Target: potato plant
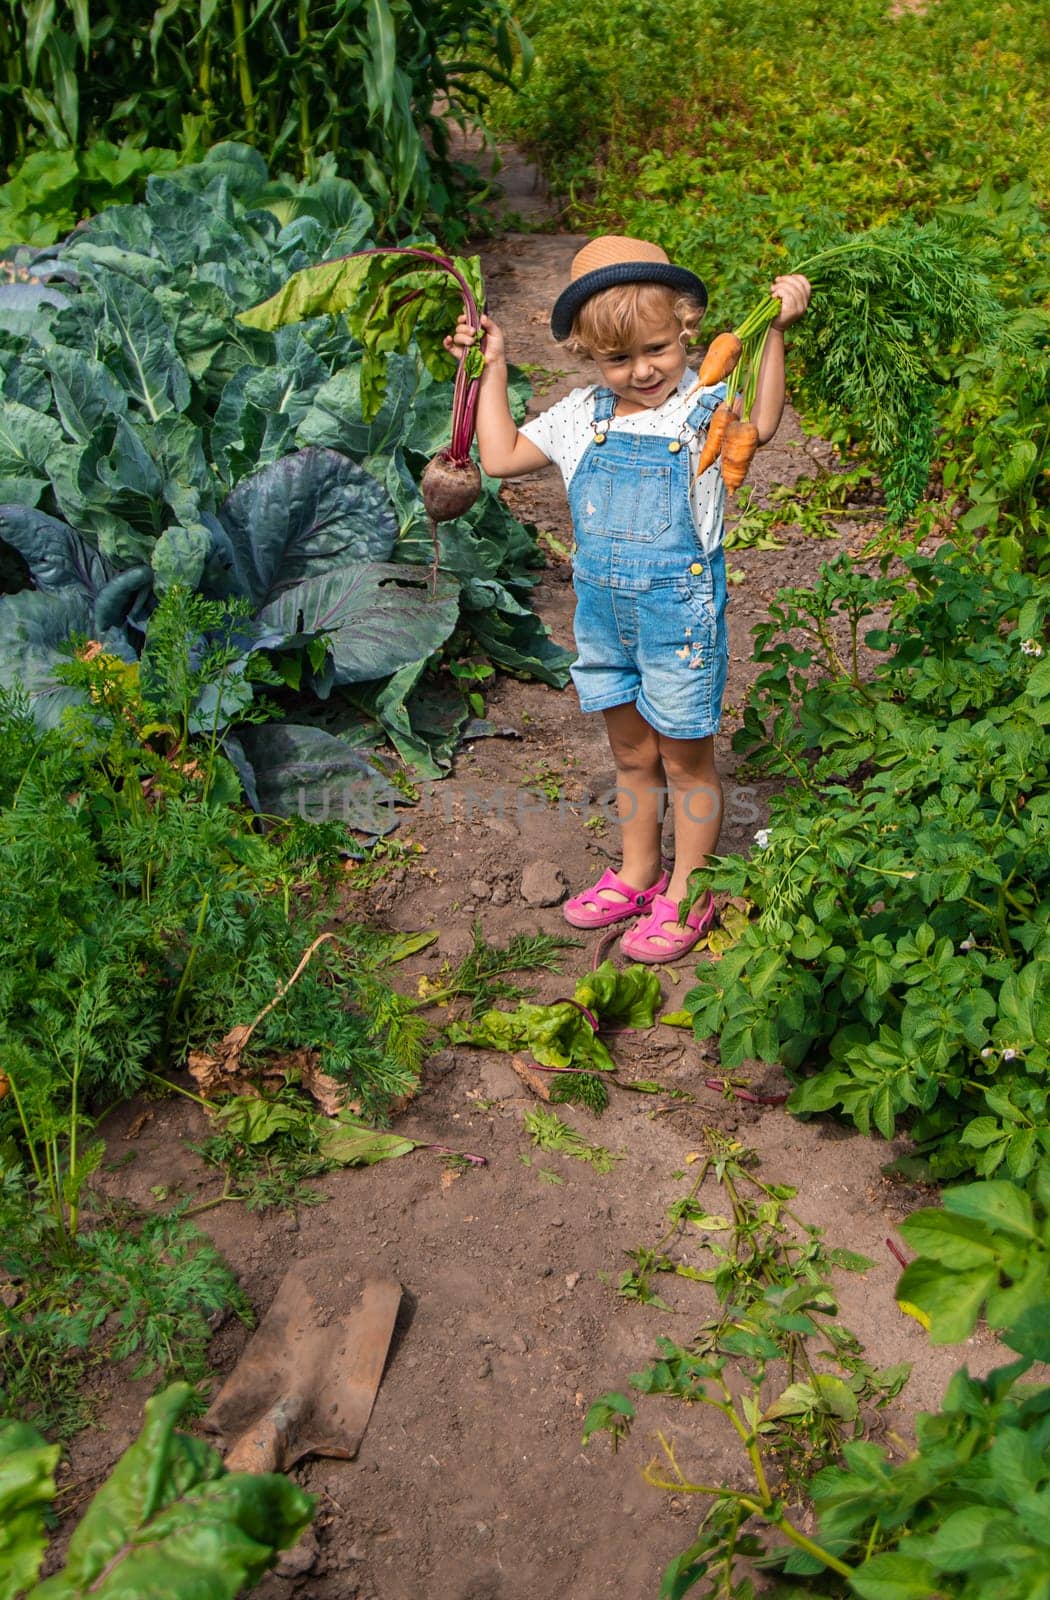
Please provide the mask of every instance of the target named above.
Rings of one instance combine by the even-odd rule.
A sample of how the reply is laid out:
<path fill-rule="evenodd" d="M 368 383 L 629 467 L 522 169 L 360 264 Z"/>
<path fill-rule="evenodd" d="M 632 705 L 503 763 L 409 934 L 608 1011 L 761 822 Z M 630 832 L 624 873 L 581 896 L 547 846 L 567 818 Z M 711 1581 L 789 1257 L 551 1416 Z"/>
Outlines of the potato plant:
<path fill-rule="evenodd" d="M 754 911 L 739 940 L 718 962 L 702 964 L 687 1002 L 698 1039 L 717 1034 L 723 1066 L 733 1069 L 750 1056 L 782 1064 L 796 1085 L 788 1107 L 802 1115 L 834 1110 L 889 1140 L 906 1128 L 917 1146 L 911 1164 L 940 1179 L 968 1172 L 1025 1177 L 1050 1150 L 1047 1117 L 1050 844 L 1046 726 L 1050 713 L 1050 663 L 1043 650 L 1047 596 L 1031 579 L 987 568 L 973 556 L 943 544 L 934 557 L 910 558 L 907 578 L 872 580 L 843 557 L 825 566 L 817 589 L 780 591 L 769 622 L 756 629 L 761 672 L 734 742 L 752 768 L 788 778 L 749 857 L 723 856 L 699 882 L 747 899 Z M 894 604 L 890 626 L 865 635 L 882 656 L 870 680 L 860 675 L 857 646 L 865 617 L 887 600 Z"/>
<path fill-rule="evenodd" d="M 804 1248 L 783 1225 L 794 1189 L 758 1181 L 746 1170 L 749 1154 L 737 1148 L 716 1150 L 709 1160 L 733 1197 L 732 1216 L 711 1215 L 694 1189 L 673 1207 L 658 1270 L 714 1285 L 722 1312 L 685 1345 L 663 1338 L 651 1363 L 628 1379 L 637 1395 L 667 1397 L 721 1412 L 738 1435 L 741 1469 L 722 1485 L 695 1481 L 681 1447 L 659 1433 L 659 1450 L 643 1473 L 650 1486 L 695 1504 L 701 1515 L 695 1539 L 668 1563 L 659 1600 L 680 1600 L 690 1592 L 754 1600 L 755 1594 L 855 1596 L 863 1600 L 904 1600 L 935 1595 L 944 1600 L 1032 1600 L 1050 1581 L 1050 1555 L 1041 1516 L 1048 1467 L 1047 1386 L 1034 1381 L 1050 1354 L 1049 1162 L 1044 1156 L 1024 1191 L 1011 1182 L 980 1182 L 946 1193 L 946 1209 L 916 1212 L 901 1229 L 921 1253 L 898 1282 L 898 1301 L 917 1290 L 948 1343 L 966 1338 L 984 1307 L 1014 1357 L 981 1380 L 962 1367 L 953 1374 L 938 1410 L 917 1417 L 915 1446 L 902 1458 L 863 1436 L 862 1407 L 882 1403 L 903 1381 L 907 1368 L 873 1373 L 852 1334 L 830 1320 L 836 1313 L 831 1266 L 863 1270 L 872 1263 L 823 1246 L 815 1228 Z M 602 1430 L 617 1444 L 635 1424 L 641 1402 L 614 1391 L 593 1401 L 584 1423 L 584 1442 Z M 799 1513 L 793 1501 L 800 1485 L 812 1499 L 815 1517 Z M 801 1378 L 781 1389 L 785 1360 Z M 742 1570 L 745 1562 L 762 1573 L 762 1589 Z M 1020 1275 L 1012 1296 L 997 1286 Z M 749 1184 L 759 1191 L 741 1198 L 735 1190 Z"/>

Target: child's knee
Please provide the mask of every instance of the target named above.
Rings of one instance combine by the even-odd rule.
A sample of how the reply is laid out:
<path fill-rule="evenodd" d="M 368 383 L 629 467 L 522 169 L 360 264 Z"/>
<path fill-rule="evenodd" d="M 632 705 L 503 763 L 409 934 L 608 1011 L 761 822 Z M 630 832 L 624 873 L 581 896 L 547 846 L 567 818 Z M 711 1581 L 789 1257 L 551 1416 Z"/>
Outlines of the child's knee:
<path fill-rule="evenodd" d="M 631 705 L 615 708 L 606 714 L 606 729 L 613 755 L 619 769 L 625 771 L 650 772 L 660 765 L 660 736 Z"/>
<path fill-rule="evenodd" d="M 658 743 L 655 737 L 649 739 L 645 738 L 622 744 L 612 743 L 612 749 L 617 768 L 622 773 L 648 776 L 655 773 L 663 774 Z"/>
<path fill-rule="evenodd" d="M 714 756 L 714 740 L 712 736 L 696 740 L 680 740 L 659 736 L 659 755 L 669 782 L 674 787 L 684 787 L 694 782 L 706 782 L 710 785 L 720 787 Z"/>

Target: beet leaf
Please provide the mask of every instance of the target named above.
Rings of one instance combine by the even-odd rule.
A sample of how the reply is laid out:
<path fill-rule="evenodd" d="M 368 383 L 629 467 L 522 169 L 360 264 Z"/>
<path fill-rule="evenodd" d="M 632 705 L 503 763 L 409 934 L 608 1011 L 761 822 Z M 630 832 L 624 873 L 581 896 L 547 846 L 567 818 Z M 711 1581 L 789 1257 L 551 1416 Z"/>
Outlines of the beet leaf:
<path fill-rule="evenodd" d="M 468 459 L 474 432 L 478 384 L 483 366 L 483 338 L 457 363 L 442 343 L 462 311 L 479 327 L 484 295 L 478 258 L 452 257 L 420 245 L 366 250 L 299 270 L 268 300 L 240 314 L 238 320 L 247 326 L 269 331 L 313 317 L 345 314 L 350 329 L 364 349 L 361 383 L 362 414 L 366 421 L 376 416 L 385 392 L 387 355 L 405 351 L 413 339 L 428 370 L 438 380 L 455 379 L 448 455 L 458 464 Z"/>

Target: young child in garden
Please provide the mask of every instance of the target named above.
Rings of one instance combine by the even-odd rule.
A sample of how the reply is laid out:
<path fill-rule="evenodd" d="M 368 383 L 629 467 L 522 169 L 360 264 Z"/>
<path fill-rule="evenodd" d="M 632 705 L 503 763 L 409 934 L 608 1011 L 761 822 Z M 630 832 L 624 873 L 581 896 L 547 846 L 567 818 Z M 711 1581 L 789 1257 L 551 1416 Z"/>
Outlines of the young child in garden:
<path fill-rule="evenodd" d="M 583 711 L 602 712 L 615 763 L 623 864 L 565 902 L 564 917 L 577 928 L 599 928 L 640 918 L 623 936 L 620 947 L 632 961 L 668 962 L 692 948 L 714 919 L 711 893 L 679 920 L 690 874 L 716 849 L 723 798 L 713 755 L 728 665 L 727 596 L 723 549 L 724 486 L 718 462 L 697 477 L 694 470 L 710 416 L 725 396 L 725 384 L 698 391 L 687 353 L 708 303 L 704 283 L 650 242 L 608 235 L 589 242 L 573 259 L 570 283 L 556 301 L 550 322 L 554 338 L 595 361 L 598 377 L 519 429 L 510 414 L 504 334 L 490 316 L 481 317 L 486 344 L 476 423 L 481 463 L 488 474 L 506 479 L 556 464 L 565 478 L 573 526 L 576 661 L 571 671 Z M 782 303 L 764 351 L 751 418 L 762 444 L 776 432 L 785 399 L 783 330 L 803 316 L 811 292 L 807 279 L 795 274 L 776 279 L 770 290 Z M 670 874 L 661 865 L 661 827 L 665 792 L 673 806 L 675 857 Z M 476 337 L 465 316 L 445 345 L 461 356 Z"/>

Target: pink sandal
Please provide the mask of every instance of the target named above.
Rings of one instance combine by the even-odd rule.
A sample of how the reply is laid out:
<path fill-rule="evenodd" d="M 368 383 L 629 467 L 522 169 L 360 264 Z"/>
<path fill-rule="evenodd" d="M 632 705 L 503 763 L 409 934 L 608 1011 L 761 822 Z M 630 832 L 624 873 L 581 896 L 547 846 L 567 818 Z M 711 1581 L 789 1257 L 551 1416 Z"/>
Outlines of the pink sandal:
<path fill-rule="evenodd" d="M 598 882 L 565 902 L 563 911 L 566 921 L 577 928 L 590 929 L 601 928 L 638 915 L 649 907 L 666 887 L 669 881 L 669 873 L 664 870 L 653 886 L 644 890 L 637 890 L 620 879 L 611 869 L 607 869 Z M 614 901 L 603 897 L 610 893 L 623 897 Z"/>
<path fill-rule="evenodd" d="M 655 896 L 648 916 L 625 934 L 620 943 L 621 951 L 635 962 L 654 964 L 668 962 L 689 952 L 713 923 L 715 911 L 713 896 L 709 893 L 705 905 L 692 908 L 687 915 L 684 927 L 679 921 L 678 902 L 662 894 Z"/>

